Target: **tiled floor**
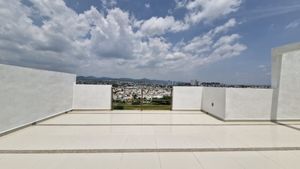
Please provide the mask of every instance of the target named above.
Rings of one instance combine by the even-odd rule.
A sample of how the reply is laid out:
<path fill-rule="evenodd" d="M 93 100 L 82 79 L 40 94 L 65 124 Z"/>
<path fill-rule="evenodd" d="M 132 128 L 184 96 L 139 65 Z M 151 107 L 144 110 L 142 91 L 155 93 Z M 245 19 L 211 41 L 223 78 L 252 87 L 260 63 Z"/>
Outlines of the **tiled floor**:
<path fill-rule="evenodd" d="M 0 154 L 0 160 L 1 168 L 10 169 L 51 169 L 55 168 L 72 169 L 105 168 L 103 169 L 187 169 L 185 168 L 192 169 L 298 169 L 300 164 L 299 160 L 300 156 L 300 151 L 269 151 L 267 152 L 187 152 L 175 153 L 177 152 L 167 153 L 107 153 L 85 154 Z"/>
<path fill-rule="evenodd" d="M 228 168 L 233 169 L 247 168 L 252 169 L 260 168 L 262 169 L 275 168 L 297 169 L 300 165 L 300 131 L 296 129 L 300 127 L 300 122 L 280 122 L 287 125 L 280 125 L 270 122 L 224 122 L 216 119 L 204 113 L 195 111 L 94 111 L 73 111 L 73 112 L 59 116 L 15 132 L 0 138 L 0 166 L 6 169 L 15 168 L 62 168 L 66 169 L 71 168 L 88 168 L 141 169 L 145 168 L 152 169 L 159 168 L 168 169 L 185 168 L 224 169 Z"/>

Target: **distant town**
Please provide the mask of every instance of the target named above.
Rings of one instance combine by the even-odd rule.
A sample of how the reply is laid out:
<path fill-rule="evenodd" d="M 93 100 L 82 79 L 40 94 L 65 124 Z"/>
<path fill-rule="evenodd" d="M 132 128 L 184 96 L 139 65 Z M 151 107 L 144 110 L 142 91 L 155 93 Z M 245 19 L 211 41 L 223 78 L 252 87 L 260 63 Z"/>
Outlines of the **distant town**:
<path fill-rule="evenodd" d="M 132 105 L 148 104 L 149 105 L 171 105 L 172 90 L 172 86 L 196 86 L 215 87 L 248 88 L 270 88 L 270 85 L 230 85 L 217 82 L 201 82 L 197 80 L 192 80 L 189 82 L 185 82 L 165 80 L 138 79 L 125 78 L 93 77 L 91 76 L 87 77 L 81 76 L 77 76 L 77 84 L 104 84 L 113 86 L 112 93 L 113 91 L 113 103 L 121 109 L 125 106 Z"/>
<path fill-rule="evenodd" d="M 190 85 L 189 83 L 170 81 L 157 80 L 143 79 L 137 79 L 123 78 L 121 79 L 105 78 L 85 77 L 79 76 L 81 77 L 77 77 L 77 84 L 108 84 L 113 86 L 112 93 L 113 91 L 113 103 L 118 106 L 138 105 L 142 104 L 155 105 L 170 105 L 171 103 L 172 90 L 172 86 L 179 85 Z"/>
<path fill-rule="evenodd" d="M 159 80 L 145 79 L 147 78 L 142 79 L 122 78 L 118 78 L 100 77 L 86 76 L 88 77 L 82 76 L 78 76 L 77 79 L 77 84 L 106 84 L 114 86 L 112 87 L 127 86 L 153 86 L 157 87 L 176 86 L 197 86 L 214 87 L 218 87 L 245 88 L 271 88 L 271 86 L 269 85 L 258 85 L 238 84 L 228 84 L 217 82 L 202 82 L 198 80 L 192 80 L 189 82 L 174 81 L 168 80 Z"/>

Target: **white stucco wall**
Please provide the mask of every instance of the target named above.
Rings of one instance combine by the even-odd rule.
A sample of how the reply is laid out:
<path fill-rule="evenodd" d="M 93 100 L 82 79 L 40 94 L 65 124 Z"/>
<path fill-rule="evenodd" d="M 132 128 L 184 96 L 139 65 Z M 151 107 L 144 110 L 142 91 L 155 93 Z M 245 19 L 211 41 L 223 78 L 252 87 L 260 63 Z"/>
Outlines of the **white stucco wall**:
<path fill-rule="evenodd" d="M 111 92 L 112 86 L 110 85 L 74 85 L 74 90 L 73 105 L 73 109 L 97 109 L 110 110 L 111 108 L 111 98 L 112 100 Z"/>
<path fill-rule="evenodd" d="M 40 70 L 20 67 L 0 64 L 0 133 L 19 127 L 53 115 L 67 111 L 72 109 L 72 100 L 73 86 L 77 77 L 72 74 Z"/>
<path fill-rule="evenodd" d="M 271 116 L 272 96 L 273 89 L 266 89 L 244 88 L 227 88 L 226 91 L 226 115 L 225 120 L 270 120 Z"/>
<path fill-rule="evenodd" d="M 272 52 L 272 78 L 271 82 L 273 91 L 272 100 L 271 114 L 271 118 L 272 120 L 276 120 L 277 118 L 277 109 L 278 103 L 279 85 L 280 81 L 281 67 L 282 61 L 281 52 L 277 51 L 273 49 Z"/>
<path fill-rule="evenodd" d="M 201 110 L 202 94 L 202 87 L 184 86 L 174 86 L 173 89 L 172 108 L 174 110 Z"/>
<path fill-rule="evenodd" d="M 300 61 L 300 43 L 296 44 L 293 44 L 273 49 L 272 54 L 273 63 L 272 72 L 272 87 L 274 88 L 274 92 L 272 110 L 272 119 L 291 120 L 300 119 L 300 65 L 299 67 Z"/>
<path fill-rule="evenodd" d="M 225 117 L 225 102 L 226 88 L 209 87 L 205 87 L 203 88 L 202 103 L 202 110 L 203 110 L 219 118 L 224 119 Z"/>

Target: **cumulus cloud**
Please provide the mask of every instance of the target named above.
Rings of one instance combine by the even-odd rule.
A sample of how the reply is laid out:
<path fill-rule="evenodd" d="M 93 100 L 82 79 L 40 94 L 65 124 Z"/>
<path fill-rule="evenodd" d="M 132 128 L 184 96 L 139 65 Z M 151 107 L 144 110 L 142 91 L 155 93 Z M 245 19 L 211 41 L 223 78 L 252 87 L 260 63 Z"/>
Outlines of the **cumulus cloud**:
<path fill-rule="evenodd" d="M 247 47 L 239 42 L 241 36 L 237 34 L 223 35 L 224 31 L 228 31 L 228 29 L 234 25 L 234 20 L 230 19 L 229 21 L 222 25 L 216 27 L 210 31 L 205 34 L 195 37 L 191 40 L 187 42 L 180 43 L 180 45 L 177 45 L 177 51 L 184 51 L 187 57 L 187 64 L 189 61 L 191 66 L 197 66 L 207 64 L 228 58 L 240 55 L 243 51 L 247 49 Z"/>
<path fill-rule="evenodd" d="M 143 23 L 140 28 L 141 32 L 145 35 L 151 35 L 149 36 L 157 35 L 161 35 L 166 33 L 167 32 L 177 32 L 188 29 L 188 25 L 180 21 L 176 21 L 173 16 L 168 16 L 166 17 L 153 17 L 143 22 Z"/>
<path fill-rule="evenodd" d="M 241 4 L 242 0 L 213 0 L 215 1 L 207 0 L 186 0 L 178 1 L 180 0 L 175 0 L 176 5 L 175 9 L 184 8 L 188 11 L 185 16 L 184 20 L 176 20 L 173 16 L 159 17 L 153 17 L 145 21 L 141 21 L 141 30 L 143 34 L 152 36 L 156 35 L 160 35 L 164 34 L 168 32 L 178 32 L 188 30 L 191 26 L 199 23 L 205 21 L 212 21 L 216 19 L 227 15 L 238 10 Z M 223 27 L 220 27 L 218 31 L 235 26 L 236 22 L 233 18 Z"/>
<path fill-rule="evenodd" d="M 189 23 L 195 24 L 199 23 L 203 21 L 211 21 L 223 16 L 227 15 L 238 10 L 242 2 L 241 0 L 192 0 L 194 1 L 189 1 L 185 3 L 185 8 L 189 11 L 187 15 L 185 17 L 185 21 Z"/>
<path fill-rule="evenodd" d="M 224 25 L 219 26 L 209 32 L 214 35 L 219 33 L 228 31 L 230 28 L 235 27 L 237 23 L 235 19 L 233 18 L 229 19 Z"/>
<path fill-rule="evenodd" d="M 286 25 L 285 29 L 292 29 L 296 28 L 300 26 L 300 21 L 298 20 L 291 22 L 287 25 Z"/>
<path fill-rule="evenodd" d="M 124 76 L 124 74 L 139 75 L 161 71 L 166 72 L 176 69 L 187 69 L 214 62 L 239 55 L 247 47 L 238 41 L 242 37 L 238 34 L 227 34 L 237 23 L 235 19 L 230 19 L 222 25 L 217 26 L 208 32 L 196 36 L 189 40 L 182 40 L 176 43 L 168 41 L 163 35 L 168 32 L 174 33 L 189 29 L 189 25 L 183 20 L 176 20 L 173 16 L 159 17 L 153 17 L 147 20 L 138 20 L 131 14 L 116 7 L 108 9 L 105 13 L 101 12 L 93 6 L 89 9 L 82 13 L 77 13 L 66 5 L 63 0 L 27 0 L 26 2 L 19 0 L 9 0 L 11 1 L 0 2 L 1 16 L 0 14 L 0 63 L 5 63 L 70 72 L 81 74 L 97 75 L 98 71 L 103 74 Z M 186 1 L 185 5 L 192 13 L 201 11 L 191 1 Z M 225 14 L 235 10 L 235 5 L 232 4 L 228 7 L 234 8 L 221 13 Z M 109 2 L 103 0 L 103 4 Z M 225 5 L 222 3 L 216 6 Z"/>

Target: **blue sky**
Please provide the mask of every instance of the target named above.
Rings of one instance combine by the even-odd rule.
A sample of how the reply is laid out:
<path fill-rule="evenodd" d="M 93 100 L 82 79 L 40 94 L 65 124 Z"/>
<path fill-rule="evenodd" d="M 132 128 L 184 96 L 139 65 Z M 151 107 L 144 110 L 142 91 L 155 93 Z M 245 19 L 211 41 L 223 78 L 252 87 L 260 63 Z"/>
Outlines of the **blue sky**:
<path fill-rule="evenodd" d="M 188 81 L 195 79 L 202 81 L 215 81 L 233 84 L 270 84 L 271 74 L 271 48 L 286 44 L 300 41 L 300 2 L 296 0 L 165 0 L 44 0 L 12 0 L 0 3 L 0 63 L 74 73 L 82 75 L 141 78 Z"/>

